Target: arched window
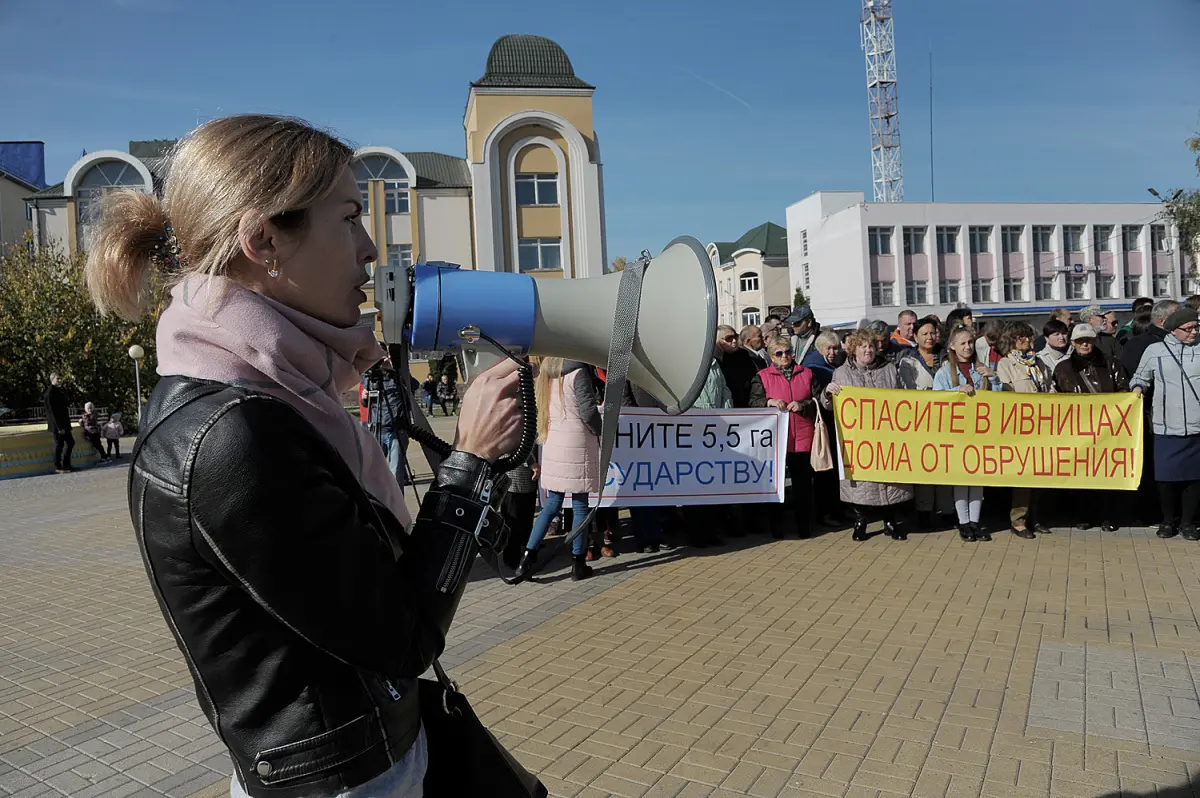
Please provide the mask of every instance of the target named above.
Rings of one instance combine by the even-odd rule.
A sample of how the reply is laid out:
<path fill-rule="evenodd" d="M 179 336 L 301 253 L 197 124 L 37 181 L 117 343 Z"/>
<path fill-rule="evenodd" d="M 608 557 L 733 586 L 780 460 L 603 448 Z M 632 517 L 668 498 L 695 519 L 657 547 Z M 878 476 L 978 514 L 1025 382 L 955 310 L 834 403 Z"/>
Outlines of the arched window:
<path fill-rule="evenodd" d="M 740 292 L 754 292 L 759 290 L 759 277 L 757 273 L 745 273 L 740 276 Z"/>
<path fill-rule="evenodd" d="M 76 202 L 77 219 L 81 243 L 83 229 L 91 220 L 98 207 L 98 202 L 104 192 L 116 188 L 132 188 L 145 189 L 145 182 L 142 176 L 134 166 L 126 162 L 113 160 L 100 162 L 89 168 L 76 183 L 74 191 Z"/>
<path fill-rule="evenodd" d="M 409 193 L 410 177 L 403 166 L 388 156 L 380 154 L 370 154 L 359 159 L 354 165 L 355 178 L 363 198 L 363 214 L 370 214 L 369 197 L 369 180 L 383 180 L 385 189 L 385 214 L 409 213 Z"/>
<path fill-rule="evenodd" d="M 757 308 L 744 308 L 741 317 L 743 326 L 748 326 L 750 325 L 757 326 L 761 324 L 761 311 Z"/>

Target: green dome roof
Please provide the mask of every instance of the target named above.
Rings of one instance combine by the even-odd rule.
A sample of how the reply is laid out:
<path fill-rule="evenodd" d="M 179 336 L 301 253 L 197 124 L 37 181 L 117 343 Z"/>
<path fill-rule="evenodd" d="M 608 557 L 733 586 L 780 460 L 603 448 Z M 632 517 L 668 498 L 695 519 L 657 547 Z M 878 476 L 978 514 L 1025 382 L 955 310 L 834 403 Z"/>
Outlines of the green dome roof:
<path fill-rule="evenodd" d="M 494 43 L 488 56 L 485 75 L 471 85 L 480 87 L 545 88 L 571 88 L 590 89 L 595 88 L 576 77 L 569 59 L 563 49 L 555 42 L 545 37 L 523 34 L 504 35 Z"/>

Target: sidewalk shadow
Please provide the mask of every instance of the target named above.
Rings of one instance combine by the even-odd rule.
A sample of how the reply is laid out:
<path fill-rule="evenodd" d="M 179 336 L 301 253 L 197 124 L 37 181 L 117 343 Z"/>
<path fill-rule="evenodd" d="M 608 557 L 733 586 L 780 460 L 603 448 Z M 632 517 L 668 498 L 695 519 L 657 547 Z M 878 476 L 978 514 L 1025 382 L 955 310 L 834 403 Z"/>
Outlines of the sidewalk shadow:
<path fill-rule="evenodd" d="M 1161 788 L 1147 792 L 1115 791 L 1102 794 L 1097 798 L 1194 798 L 1196 793 L 1192 786 L 1185 784 L 1180 786 Z"/>

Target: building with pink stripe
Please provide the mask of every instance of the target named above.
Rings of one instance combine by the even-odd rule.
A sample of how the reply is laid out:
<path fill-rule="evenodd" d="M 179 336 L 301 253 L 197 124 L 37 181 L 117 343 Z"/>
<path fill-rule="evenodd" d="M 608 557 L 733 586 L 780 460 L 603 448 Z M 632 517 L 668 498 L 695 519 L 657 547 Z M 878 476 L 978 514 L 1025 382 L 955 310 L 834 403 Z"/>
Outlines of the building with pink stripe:
<path fill-rule="evenodd" d="M 789 278 L 808 298 L 817 318 L 826 326 L 850 325 L 867 316 L 892 321 L 900 310 L 911 307 L 919 316 L 933 313 L 943 317 L 962 302 L 982 316 L 1038 315 L 1060 306 L 1074 308 L 1093 303 L 1127 310 L 1134 297 L 1181 297 L 1200 290 L 1200 281 L 1190 275 L 1193 264 L 1179 251 L 1174 228 L 1162 216 L 1160 203 L 867 203 L 863 192 L 818 192 L 786 208 Z"/>

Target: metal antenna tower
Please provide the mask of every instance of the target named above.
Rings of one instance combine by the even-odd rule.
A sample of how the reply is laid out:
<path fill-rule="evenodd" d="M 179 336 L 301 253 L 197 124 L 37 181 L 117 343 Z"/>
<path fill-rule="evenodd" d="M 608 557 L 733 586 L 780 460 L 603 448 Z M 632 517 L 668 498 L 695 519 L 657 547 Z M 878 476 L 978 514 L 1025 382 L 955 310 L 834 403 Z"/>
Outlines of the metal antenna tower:
<path fill-rule="evenodd" d="M 898 116 L 898 102 L 892 7 L 892 0 L 862 0 L 861 45 L 865 54 L 871 135 L 871 151 L 874 197 L 875 202 L 903 202 L 903 184 Z"/>

